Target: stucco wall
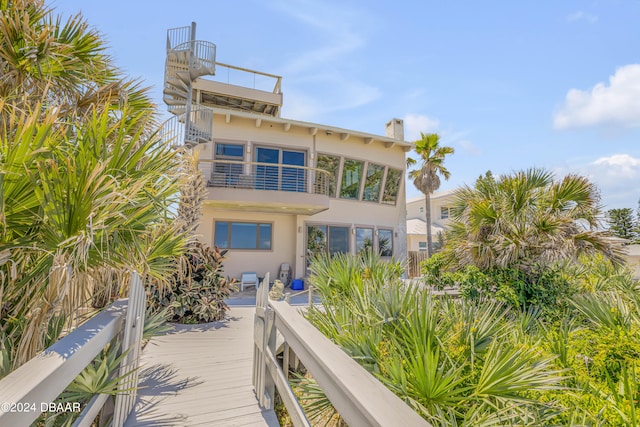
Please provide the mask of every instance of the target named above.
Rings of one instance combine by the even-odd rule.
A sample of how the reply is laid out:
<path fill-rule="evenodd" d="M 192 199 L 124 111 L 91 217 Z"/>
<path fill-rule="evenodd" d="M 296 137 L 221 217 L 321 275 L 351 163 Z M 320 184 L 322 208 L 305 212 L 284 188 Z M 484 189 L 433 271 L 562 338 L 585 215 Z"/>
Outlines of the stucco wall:
<path fill-rule="evenodd" d="M 295 223 L 295 216 L 216 209 L 206 205 L 203 209 L 202 219 L 197 231 L 203 241 L 212 246 L 214 230 L 213 225 L 215 220 L 222 221 L 256 221 L 272 223 L 272 250 L 229 250 L 224 264 L 225 274 L 231 277 L 240 278 L 242 272 L 254 271 L 263 277 L 266 272 L 270 272 L 272 281 L 276 276 L 281 263 L 288 263 L 293 267 L 296 261 L 295 256 L 297 231 Z"/>
<path fill-rule="evenodd" d="M 302 277 L 305 273 L 305 238 L 306 224 L 319 223 L 390 228 L 394 230 L 394 256 L 403 260 L 406 256 L 406 204 L 404 182 L 401 178 L 396 204 L 388 205 L 371 202 L 330 198 L 329 209 L 314 215 L 287 215 L 262 212 L 248 212 L 241 209 L 224 209 L 205 206 L 199 232 L 205 242 L 212 244 L 214 218 L 218 220 L 253 221 L 273 221 L 273 246 L 271 251 L 248 251 L 230 250 L 225 264 L 225 272 L 232 277 L 239 277 L 242 271 L 255 271 L 261 275 L 269 271 L 273 280 L 277 274 L 280 264 L 284 262 L 290 263 L 294 270 L 294 277 Z M 405 163 L 405 152 L 401 146 L 386 147 L 382 141 L 372 141 L 367 145 L 362 137 L 352 136 L 346 138 L 335 132 L 318 131 L 314 136 L 309 128 L 294 126 L 287 127 L 283 124 L 261 121 L 258 128 L 256 120 L 231 116 L 228 124 L 225 115 L 214 115 L 214 140 L 220 142 L 241 143 L 245 145 L 244 161 L 254 161 L 255 146 L 269 146 L 307 151 L 307 166 L 316 166 L 317 153 L 330 154 L 371 162 L 404 171 Z M 199 149 L 201 159 L 214 159 L 213 144 L 203 144 Z M 355 237 L 351 235 L 351 248 L 355 246 Z"/>

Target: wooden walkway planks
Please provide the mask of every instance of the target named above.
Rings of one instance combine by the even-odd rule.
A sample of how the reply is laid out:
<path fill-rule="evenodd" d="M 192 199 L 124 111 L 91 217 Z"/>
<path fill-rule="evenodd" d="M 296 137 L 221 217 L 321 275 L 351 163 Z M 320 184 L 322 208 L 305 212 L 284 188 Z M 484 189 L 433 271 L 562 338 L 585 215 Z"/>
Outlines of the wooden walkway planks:
<path fill-rule="evenodd" d="M 144 349 L 141 358 L 140 387 L 134 410 L 124 426 L 225 426 L 280 426 L 273 410 L 264 410 L 258 405 L 252 385 L 253 329 L 253 318 L 256 307 L 232 307 L 224 321 L 203 325 L 176 325 L 174 331 L 152 339 Z"/>

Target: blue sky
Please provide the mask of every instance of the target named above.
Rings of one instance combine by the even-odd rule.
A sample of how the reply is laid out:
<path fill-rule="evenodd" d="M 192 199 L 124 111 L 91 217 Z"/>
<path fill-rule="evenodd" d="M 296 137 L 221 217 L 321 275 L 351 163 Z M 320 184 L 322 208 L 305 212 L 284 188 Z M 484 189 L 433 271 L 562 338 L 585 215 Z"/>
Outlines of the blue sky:
<path fill-rule="evenodd" d="M 384 124 L 393 117 L 404 118 L 406 140 L 416 139 L 420 132 L 439 132 L 445 145 L 453 146 L 457 152 L 445 162 L 452 175 L 441 190 L 471 183 L 487 170 L 500 174 L 535 166 L 551 169 L 560 176 L 573 172 L 587 175 L 599 186 L 605 208 L 637 207 L 640 191 L 640 0 L 560 1 L 456 1 L 296 0 L 188 1 L 180 8 L 175 1 L 101 1 L 59 0 L 48 3 L 65 15 L 81 12 L 108 40 L 115 63 L 130 76 L 144 79 L 161 105 L 166 29 L 198 22 L 197 37 L 217 44 L 217 60 L 226 63 L 283 76 L 284 117 L 384 135 Z M 420 194 L 409 183 L 407 197 Z"/>

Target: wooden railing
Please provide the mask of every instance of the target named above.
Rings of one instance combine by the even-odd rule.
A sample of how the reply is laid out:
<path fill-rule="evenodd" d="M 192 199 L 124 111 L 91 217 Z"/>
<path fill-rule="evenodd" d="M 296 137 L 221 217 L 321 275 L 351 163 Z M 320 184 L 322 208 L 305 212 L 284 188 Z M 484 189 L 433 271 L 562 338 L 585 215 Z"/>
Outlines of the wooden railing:
<path fill-rule="evenodd" d="M 281 397 L 294 426 L 307 426 L 311 425 L 288 382 L 288 375 L 291 357 L 297 358 L 311 374 L 341 416 L 349 426 L 400 426 L 407 427 L 420 426 L 427 427 L 431 425 L 403 402 L 374 377 L 327 338 L 302 316 L 298 308 L 291 306 L 285 301 L 269 301 L 268 296 L 268 288 L 269 278 L 267 274 L 257 291 L 256 312 L 254 322 L 254 357 L 253 382 L 260 404 L 266 408 L 273 408 L 275 388 Z M 282 365 L 276 357 L 276 338 L 279 333 L 284 339 L 284 352 Z"/>
<path fill-rule="evenodd" d="M 121 427 L 135 404 L 140 347 L 144 325 L 145 305 L 145 293 L 138 275 L 133 273 L 131 279 L 129 299 L 117 301 L 77 328 L 40 354 L 11 373 L 0 381 L 0 426 L 23 426 L 30 425 L 44 412 L 50 412 L 58 397 L 65 389 L 96 357 L 105 347 L 116 338 L 120 344 L 120 351 L 123 356 L 117 375 L 120 379 L 110 426 Z M 93 397 L 80 414 L 73 426 L 90 426 L 109 398 L 108 394 L 101 394 Z M 72 402 L 71 411 L 76 411 L 80 404 Z"/>

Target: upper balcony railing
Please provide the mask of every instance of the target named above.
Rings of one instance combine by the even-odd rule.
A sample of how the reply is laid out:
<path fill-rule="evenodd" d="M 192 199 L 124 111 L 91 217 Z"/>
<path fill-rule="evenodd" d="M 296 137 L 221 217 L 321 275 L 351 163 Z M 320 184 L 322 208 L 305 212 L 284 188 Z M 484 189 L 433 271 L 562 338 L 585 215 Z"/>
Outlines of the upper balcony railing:
<path fill-rule="evenodd" d="M 281 94 L 281 85 L 282 77 L 271 74 L 248 69 L 218 62 L 216 61 L 218 81 L 233 85 L 240 86 L 277 94 Z M 226 81 L 223 80 L 226 76 Z"/>
<path fill-rule="evenodd" d="M 333 178 L 331 174 L 324 170 L 310 167 L 282 164 L 225 160 L 200 160 L 199 168 L 207 179 L 207 186 L 213 187 L 294 192 L 329 196 L 330 183 Z"/>

